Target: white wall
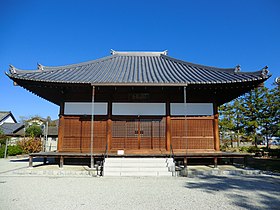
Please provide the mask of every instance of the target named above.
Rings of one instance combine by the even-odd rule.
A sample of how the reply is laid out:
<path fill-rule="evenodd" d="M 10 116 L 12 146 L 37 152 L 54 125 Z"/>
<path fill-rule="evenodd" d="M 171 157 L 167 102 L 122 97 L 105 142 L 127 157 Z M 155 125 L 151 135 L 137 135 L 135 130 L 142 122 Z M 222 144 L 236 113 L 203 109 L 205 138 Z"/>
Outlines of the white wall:
<path fill-rule="evenodd" d="M 64 113 L 66 115 L 91 115 L 92 113 L 92 107 L 90 102 L 65 102 Z M 94 102 L 94 115 L 107 115 L 107 103 L 103 102 L 105 103 L 96 102 L 95 104 Z"/>
<path fill-rule="evenodd" d="M 186 105 L 183 103 L 172 103 L 170 104 L 171 112 L 171 116 L 182 116 L 186 115 L 191 116 L 206 116 L 213 115 L 213 103 L 186 103 Z"/>
<path fill-rule="evenodd" d="M 1 125 L 4 123 L 16 123 L 11 116 L 7 116 L 9 117 L 0 122 L 0 126 Z"/>
<path fill-rule="evenodd" d="M 166 114 L 165 103 L 113 103 L 112 106 L 112 113 L 113 115 L 117 115 L 142 116 L 142 115 L 147 116 L 152 116 L 150 115 L 159 116 L 163 116 Z"/>

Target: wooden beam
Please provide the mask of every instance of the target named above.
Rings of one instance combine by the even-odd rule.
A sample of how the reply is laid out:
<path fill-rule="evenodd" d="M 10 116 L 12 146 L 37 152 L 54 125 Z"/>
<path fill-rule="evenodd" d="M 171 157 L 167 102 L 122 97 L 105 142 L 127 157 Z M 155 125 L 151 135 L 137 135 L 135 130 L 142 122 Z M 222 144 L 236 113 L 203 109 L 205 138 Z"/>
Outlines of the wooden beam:
<path fill-rule="evenodd" d="M 29 156 L 29 167 L 33 167 L 33 157 L 31 156 Z"/>
<path fill-rule="evenodd" d="M 64 158 L 61 154 L 60 159 L 60 161 L 59 168 L 63 168 L 64 162 Z"/>
<path fill-rule="evenodd" d="M 107 148 L 109 152 L 111 150 L 112 138 L 112 121 L 109 117 L 107 120 L 107 145 L 108 147 Z"/>
<path fill-rule="evenodd" d="M 214 118 L 213 122 L 214 136 L 214 148 L 216 151 L 220 151 L 220 142 L 219 133 L 218 120 L 219 116 L 218 113 L 218 109 L 217 105 L 214 105 Z"/>
<path fill-rule="evenodd" d="M 108 102 L 107 115 L 108 115 L 107 124 L 107 139 L 108 151 L 110 151 L 112 147 L 111 148 L 112 142 L 112 102 L 110 99 Z"/>
<path fill-rule="evenodd" d="M 187 168 L 187 157 L 184 157 L 184 168 Z"/>
<path fill-rule="evenodd" d="M 62 148 L 64 136 L 64 127 L 65 125 L 64 120 L 64 116 L 62 115 L 61 114 L 59 118 L 59 122 L 58 137 L 58 145 L 57 147 L 58 151 L 62 151 Z"/>
<path fill-rule="evenodd" d="M 217 167 L 218 162 L 217 157 L 214 157 L 214 168 L 218 168 Z"/>
<path fill-rule="evenodd" d="M 170 151 L 171 147 L 171 124 L 170 109 L 170 104 L 169 100 L 166 104 L 166 115 L 167 113 L 166 120 L 166 150 L 169 151 Z"/>
<path fill-rule="evenodd" d="M 213 127 L 214 125 L 214 148 L 216 151 L 220 151 L 220 142 L 219 135 L 218 120 L 218 114 L 216 114 L 214 120 Z"/>

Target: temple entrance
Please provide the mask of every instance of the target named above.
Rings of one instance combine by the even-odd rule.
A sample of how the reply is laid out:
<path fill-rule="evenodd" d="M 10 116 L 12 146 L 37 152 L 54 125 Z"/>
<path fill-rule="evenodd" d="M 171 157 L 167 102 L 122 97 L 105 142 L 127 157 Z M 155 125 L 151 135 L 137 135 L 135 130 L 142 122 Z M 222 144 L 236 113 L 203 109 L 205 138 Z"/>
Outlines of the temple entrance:
<path fill-rule="evenodd" d="M 166 128 L 165 122 L 165 118 L 161 118 L 159 119 L 137 119 L 129 120 L 131 119 L 114 120 L 112 124 L 112 136 L 111 149 L 114 150 L 156 150 L 160 151 L 166 149 L 165 126 Z"/>

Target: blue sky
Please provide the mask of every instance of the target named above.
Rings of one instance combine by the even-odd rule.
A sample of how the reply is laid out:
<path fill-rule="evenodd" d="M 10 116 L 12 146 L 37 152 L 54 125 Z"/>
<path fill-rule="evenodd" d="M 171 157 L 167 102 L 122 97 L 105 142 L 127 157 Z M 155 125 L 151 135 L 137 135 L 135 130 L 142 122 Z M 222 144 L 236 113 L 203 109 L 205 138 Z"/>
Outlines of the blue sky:
<path fill-rule="evenodd" d="M 58 118 L 59 107 L 13 84 L 4 73 L 9 67 L 9 63 L 20 69 L 36 69 L 38 63 L 48 66 L 66 65 L 95 59 L 109 55 L 111 49 L 122 51 L 157 51 L 168 50 L 169 56 L 200 64 L 221 67 L 234 67 L 240 63 L 242 71 L 258 71 L 268 64 L 272 78 L 267 81 L 266 86 L 270 87 L 276 77 L 280 75 L 280 1 L 276 0 L 210 0 L 166 0 L 155 1 L 151 0 L 131 1 L 91 1 L 81 0 L 77 1 L 51 0 L 46 1 L 40 0 L 33 1 L 9 0 L 0 0 L 0 111 L 11 111 L 18 120 L 21 115 L 26 117 L 37 115 L 44 117 L 50 116 L 54 119 Z"/>

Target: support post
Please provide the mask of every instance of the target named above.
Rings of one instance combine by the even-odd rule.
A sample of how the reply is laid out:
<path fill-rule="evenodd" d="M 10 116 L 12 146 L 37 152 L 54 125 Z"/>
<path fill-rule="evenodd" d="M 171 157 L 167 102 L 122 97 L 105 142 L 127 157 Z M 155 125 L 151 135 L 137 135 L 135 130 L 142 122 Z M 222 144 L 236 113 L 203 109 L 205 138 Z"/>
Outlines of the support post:
<path fill-rule="evenodd" d="M 58 140 L 57 149 L 59 152 L 63 150 L 62 145 L 63 145 L 64 135 L 64 128 L 65 124 L 64 122 L 65 120 L 63 115 L 60 115 L 59 120 L 59 125 L 58 136 Z"/>
<path fill-rule="evenodd" d="M 44 157 L 43 160 L 43 161 L 44 166 L 47 162 L 47 157 Z"/>
<path fill-rule="evenodd" d="M 187 168 L 187 157 L 184 157 L 184 168 Z"/>
<path fill-rule="evenodd" d="M 185 140 L 186 146 L 186 154 L 187 152 L 188 147 L 187 140 L 187 102 L 186 104 L 187 100 L 186 85 L 184 88 L 184 129 L 186 141 Z"/>
<path fill-rule="evenodd" d="M 248 164 L 248 156 L 244 156 L 244 168 L 246 168 Z"/>
<path fill-rule="evenodd" d="M 107 153 L 111 148 L 112 136 L 112 121 L 113 120 L 109 119 L 107 121 L 107 146 L 108 144 L 107 151 L 108 149 Z"/>
<path fill-rule="evenodd" d="M 218 119 L 219 117 L 218 112 L 218 108 L 215 104 L 214 106 L 214 116 L 213 125 L 214 129 L 213 127 L 214 133 L 214 148 L 216 151 L 220 151 L 220 141 L 219 134 Z"/>
<path fill-rule="evenodd" d="M 94 104 L 95 90 L 95 86 L 92 85 L 92 97 L 91 112 L 91 134 L 90 149 L 90 167 L 92 170 L 94 166 L 93 151 L 93 143 L 94 127 Z"/>
<path fill-rule="evenodd" d="M 167 113 L 166 120 L 166 150 L 169 151 L 171 150 L 171 124 L 170 109 L 170 103 L 171 102 L 167 101 L 166 106 L 166 115 Z"/>
<path fill-rule="evenodd" d="M 64 162 L 64 158 L 61 154 L 60 159 L 60 161 L 59 168 L 63 168 Z"/>
<path fill-rule="evenodd" d="M 107 153 L 110 149 L 111 150 L 112 134 L 112 103 L 110 100 L 108 103 L 108 108 L 107 113 L 108 111 L 107 127 L 107 147 L 108 145 L 107 150 L 108 150 Z"/>
<path fill-rule="evenodd" d="M 217 157 L 214 157 L 214 168 L 217 168 L 218 162 Z"/>
<path fill-rule="evenodd" d="M 29 156 L 29 167 L 33 167 L 33 157 L 31 156 Z"/>

